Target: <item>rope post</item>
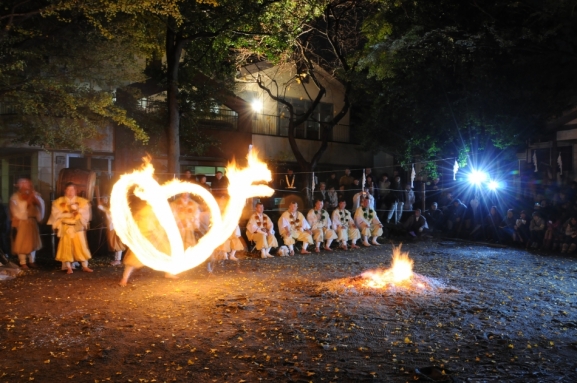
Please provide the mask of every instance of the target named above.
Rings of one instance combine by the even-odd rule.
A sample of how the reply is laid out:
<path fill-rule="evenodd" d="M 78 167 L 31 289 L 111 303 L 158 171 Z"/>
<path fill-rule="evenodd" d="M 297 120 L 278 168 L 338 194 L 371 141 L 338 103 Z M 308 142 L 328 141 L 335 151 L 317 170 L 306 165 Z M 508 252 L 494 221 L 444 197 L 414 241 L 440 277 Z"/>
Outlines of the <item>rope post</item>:
<path fill-rule="evenodd" d="M 426 182 L 422 182 L 421 184 L 422 194 L 422 211 L 424 212 L 426 209 Z"/>

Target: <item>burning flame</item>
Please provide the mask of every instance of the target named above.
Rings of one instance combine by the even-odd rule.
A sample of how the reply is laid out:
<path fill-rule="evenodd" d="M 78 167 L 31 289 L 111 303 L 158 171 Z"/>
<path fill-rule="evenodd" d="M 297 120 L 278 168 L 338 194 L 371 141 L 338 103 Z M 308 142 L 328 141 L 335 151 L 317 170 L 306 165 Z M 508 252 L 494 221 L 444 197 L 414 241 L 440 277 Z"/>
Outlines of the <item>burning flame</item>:
<path fill-rule="evenodd" d="M 256 182 L 269 182 L 272 178 L 270 171 L 265 164 L 259 160 L 257 151 L 253 149 L 248 156 L 248 167 L 240 169 L 234 161 L 227 166 L 230 200 L 222 213 L 213 195 L 202 186 L 178 180 L 173 180 L 161 185 L 153 178 L 154 168 L 148 160 L 141 170 L 136 170 L 132 173 L 123 175 L 114 185 L 111 195 L 111 215 L 116 232 L 123 242 L 129 247 L 142 263 L 154 269 L 176 274 L 195 267 L 205 261 L 230 235 L 235 229 L 241 216 L 246 199 L 259 196 L 271 196 L 275 191 L 266 185 L 252 185 Z M 182 193 L 191 193 L 203 198 L 211 215 L 211 228 L 193 247 L 185 248 L 168 201 L 169 198 Z M 127 194 L 132 187 L 136 195 L 150 205 L 158 220 L 165 230 L 170 244 L 171 254 L 167 254 L 158 250 L 140 231 L 134 219 L 127 200 Z"/>
<path fill-rule="evenodd" d="M 401 244 L 397 247 L 393 246 L 393 255 L 391 268 L 386 270 L 368 271 L 362 274 L 362 277 L 366 279 L 367 287 L 383 288 L 390 284 L 400 284 L 405 281 L 409 281 L 413 275 L 413 261 L 409 257 L 409 253 L 401 251 Z"/>

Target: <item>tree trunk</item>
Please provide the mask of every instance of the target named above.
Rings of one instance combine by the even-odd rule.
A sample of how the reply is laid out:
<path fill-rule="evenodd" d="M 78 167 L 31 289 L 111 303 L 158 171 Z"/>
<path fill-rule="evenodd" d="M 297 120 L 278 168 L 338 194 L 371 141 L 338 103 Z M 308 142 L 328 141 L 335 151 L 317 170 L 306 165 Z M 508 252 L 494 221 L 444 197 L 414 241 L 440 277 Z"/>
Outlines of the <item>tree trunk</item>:
<path fill-rule="evenodd" d="M 178 101 L 178 76 L 179 64 L 182 52 L 182 46 L 176 33 L 172 30 L 169 21 L 167 29 L 166 42 L 167 66 L 167 99 L 168 119 L 166 128 L 167 148 L 167 172 L 177 176 L 180 172 L 180 148 L 179 133 L 180 117 Z"/>

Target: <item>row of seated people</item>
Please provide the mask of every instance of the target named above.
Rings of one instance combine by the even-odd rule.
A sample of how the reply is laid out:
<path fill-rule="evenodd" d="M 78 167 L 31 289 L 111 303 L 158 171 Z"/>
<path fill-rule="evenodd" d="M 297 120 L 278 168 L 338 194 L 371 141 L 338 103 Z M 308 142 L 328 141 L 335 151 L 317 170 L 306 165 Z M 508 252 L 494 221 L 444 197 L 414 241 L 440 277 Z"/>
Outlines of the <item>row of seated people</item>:
<path fill-rule="evenodd" d="M 473 214 L 459 199 L 455 199 L 452 204 L 443 209 L 439 209 L 437 203 L 433 203 L 430 209 L 422 215 L 420 210 L 416 209 L 404 224 L 410 237 L 418 237 L 436 231 L 449 236 L 515 245 L 526 248 L 536 248 L 546 250 L 559 251 L 563 253 L 573 253 L 577 251 L 577 215 L 572 213 L 564 217 L 554 214 L 542 207 L 548 205 L 544 202 L 536 203 L 534 209 L 530 214 L 523 209 L 516 215 L 513 209 L 508 209 L 503 219 L 496 206 L 491 206 L 486 216 L 481 213 Z"/>
<path fill-rule="evenodd" d="M 294 201 L 290 203 L 287 211 L 283 212 L 278 221 L 278 228 L 286 249 L 280 248 L 279 255 L 295 255 L 294 245 L 298 242 L 302 242 L 301 254 L 309 254 L 308 247 L 314 245 L 314 252 L 320 252 L 321 248 L 332 252 L 331 245 L 334 240 L 339 241 L 339 247 L 346 251 L 349 247 L 349 240 L 351 248 L 358 248 L 356 243 L 360 239 L 363 246 L 379 245 L 377 238 L 383 234 L 383 227 L 374 209 L 370 207 L 368 198 L 363 198 L 360 204 L 352 216 L 350 211 L 346 210 L 346 201 L 342 199 L 338 202 L 338 207 L 329 215 L 328 211 L 324 209 L 324 203 L 322 199 L 317 198 L 313 209 L 309 210 L 306 217 L 298 210 L 298 203 Z M 278 246 L 272 220 L 264 212 L 264 205 L 259 202 L 256 206 L 256 211 L 251 216 L 247 224 L 247 238 L 255 243 L 256 249 L 260 251 L 262 259 L 271 257 L 270 250 Z"/>

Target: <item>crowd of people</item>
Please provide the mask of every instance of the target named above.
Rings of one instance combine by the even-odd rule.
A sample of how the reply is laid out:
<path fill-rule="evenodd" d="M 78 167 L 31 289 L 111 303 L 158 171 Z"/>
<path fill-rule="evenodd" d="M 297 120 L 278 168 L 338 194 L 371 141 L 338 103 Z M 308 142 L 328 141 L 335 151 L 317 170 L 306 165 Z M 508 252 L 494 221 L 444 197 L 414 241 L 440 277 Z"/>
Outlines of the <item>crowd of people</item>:
<path fill-rule="evenodd" d="M 389 229 L 410 239 L 429 237 L 437 233 L 442 236 L 499 243 L 569 253 L 577 252 L 577 182 L 562 189 L 553 185 L 529 188 L 520 197 L 497 200 L 474 189 L 453 190 L 441 188 L 437 178 L 425 184 L 419 177 L 412 183 L 402 183 L 400 174 L 395 171 L 390 178 L 386 173 L 377 178 L 370 169 L 364 169 L 363 178 L 352 176 L 347 168 L 340 178 L 335 172 L 319 183 L 313 195 L 311 208 L 299 211 L 299 201 L 288 197 L 285 209 L 268 211 L 263 201 L 257 200 L 245 225 L 239 226 L 215 251 L 207 265 L 210 272 L 218 260 L 238 261 L 236 251 L 254 249 L 261 258 L 319 252 L 381 245 L 378 241 Z M 92 256 L 85 236 L 91 219 L 91 202 L 77 195 L 75 184 L 66 184 L 64 195 L 53 201 L 48 222 L 59 239 L 55 259 L 62 263 L 62 270 L 72 274 L 76 264 L 85 272 L 93 272 L 87 265 Z M 40 194 L 34 191 L 30 179 L 19 179 L 9 204 L 11 253 L 17 256 L 21 268 L 37 268 L 35 254 L 42 246 L 38 224 L 45 216 L 45 204 Z M 185 192 L 169 202 L 185 247 L 193 246 L 210 228 L 210 214 L 202 200 Z M 144 266 L 115 233 L 107 198 L 97 200 L 98 209 L 105 215 L 108 250 L 114 254 L 113 266 L 124 263 L 125 269 L 120 285 L 126 285 L 133 271 Z M 147 203 L 136 198 L 131 203 L 135 219 L 144 235 L 161 251 L 169 252 L 166 234 Z M 199 183 L 211 191 L 223 210 L 228 198 L 228 179 L 219 171 L 209 185 L 205 176 L 198 178 L 189 173 L 183 175 L 183 181 Z M 298 177 L 289 169 L 277 179 L 275 198 L 299 195 Z M 426 202 L 430 208 L 423 212 L 419 207 Z M 505 214 L 499 214 L 505 205 Z M 167 278 L 177 278 L 167 273 Z"/>

